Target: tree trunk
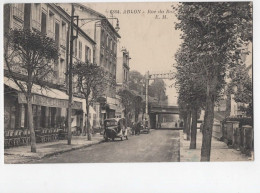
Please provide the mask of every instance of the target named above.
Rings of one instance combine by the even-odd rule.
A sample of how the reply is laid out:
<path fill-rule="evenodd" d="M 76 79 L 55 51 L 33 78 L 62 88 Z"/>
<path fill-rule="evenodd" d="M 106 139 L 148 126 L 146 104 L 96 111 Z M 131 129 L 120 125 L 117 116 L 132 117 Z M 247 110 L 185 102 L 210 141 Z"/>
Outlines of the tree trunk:
<path fill-rule="evenodd" d="M 183 117 L 183 129 L 184 139 L 187 139 L 187 130 L 186 132 L 187 125 L 187 115 L 186 113 Z"/>
<path fill-rule="evenodd" d="M 212 130 L 214 118 L 214 102 L 215 104 L 214 94 L 213 94 L 208 91 L 207 91 L 206 106 L 205 110 L 204 123 L 203 132 L 202 130 L 203 135 L 201 153 L 201 161 L 210 161 L 211 144 L 212 134 Z M 207 88 L 208 86 L 207 90 L 210 90 L 208 85 Z"/>
<path fill-rule="evenodd" d="M 183 117 L 183 133 L 186 133 L 187 120 L 187 116 L 185 114 Z"/>
<path fill-rule="evenodd" d="M 90 126 L 89 115 L 89 102 L 87 97 L 86 100 L 86 118 L 85 123 L 87 134 L 87 139 L 90 140 L 91 140 Z"/>
<path fill-rule="evenodd" d="M 31 152 L 32 152 L 36 153 L 36 140 L 35 133 L 33 125 L 33 119 L 32 104 L 32 100 L 31 102 L 32 98 L 30 94 L 27 98 L 27 103 L 28 109 L 27 113 L 28 119 L 28 129 L 30 130 L 31 146 Z"/>
<path fill-rule="evenodd" d="M 193 108 L 192 111 L 192 119 L 191 134 L 190 149 L 196 149 L 196 144 L 197 128 L 197 108 Z"/>
<path fill-rule="evenodd" d="M 187 133 L 187 140 L 190 140 L 190 127 L 191 123 L 190 125 L 191 121 L 191 113 L 192 112 L 188 111 L 187 120 L 186 135 Z"/>

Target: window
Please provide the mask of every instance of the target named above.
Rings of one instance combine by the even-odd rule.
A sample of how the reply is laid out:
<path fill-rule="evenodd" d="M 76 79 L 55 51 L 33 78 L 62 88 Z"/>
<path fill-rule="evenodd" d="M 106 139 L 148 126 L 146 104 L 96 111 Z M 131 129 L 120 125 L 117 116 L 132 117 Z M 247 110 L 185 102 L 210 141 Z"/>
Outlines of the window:
<path fill-rule="evenodd" d="M 89 47 L 87 46 L 85 46 L 85 62 L 88 62 L 89 60 Z"/>
<path fill-rule="evenodd" d="M 105 33 L 103 37 L 104 37 L 104 47 L 105 47 L 107 43 L 107 39 L 105 35 Z"/>
<path fill-rule="evenodd" d="M 50 10 L 49 15 L 49 19 L 48 23 L 49 23 L 48 29 L 48 33 L 49 37 L 53 38 L 54 40 L 54 15 Z"/>
<path fill-rule="evenodd" d="M 66 47 L 66 23 L 64 22 L 62 22 L 61 37 L 61 45 L 64 47 Z"/>
<path fill-rule="evenodd" d="M 104 62 L 104 58 L 102 54 L 100 56 L 100 66 L 104 65 L 103 62 Z"/>
<path fill-rule="evenodd" d="M 54 78 L 58 78 L 59 74 L 59 60 L 55 60 L 54 63 Z"/>
<path fill-rule="evenodd" d="M 114 43 L 114 53 L 116 57 L 117 49 L 117 45 L 118 44 Z"/>
<path fill-rule="evenodd" d="M 109 38 L 107 34 L 106 42 L 106 46 L 109 47 Z"/>
<path fill-rule="evenodd" d="M 113 51 L 113 43 L 111 38 L 110 41 L 110 50 Z"/>
<path fill-rule="evenodd" d="M 114 54 L 114 42 L 112 42 L 112 49 L 111 49 Z"/>
<path fill-rule="evenodd" d="M 23 21 L 24 19 L 24 4 L 20 3 L 17 3 L 13 4 L 13 15 L 15 18 Z"/>
<path fill-rule="evenodd" d="M 40 24 L 41 20 L 41 4 L 37 3 L 38 4 L 33 4 L 32 15 L 32 27 L 37 30 L 40 31 L 41 29 L 41 22 Z"/>
<path fill-rule="evenodd" d="M 77 40 L 76 38 L 73 42 L 74 46 L 73 45 L 74 50 L 73 53 L 76 58 L 77 56 Z"/>
<path fill-rule="evenodd" d="M 105 40 L 104 35 L 104 31 L 102 29 L 101 34 L 101 43 L 103 46 L 104 42 L 104 38 Z"/>
<path fill-rule="evenodd" d="M 82 43 L 83 42 L 79 41 L 79 59 L 83 58 L 82 57 Z"/>
<path fill-rule="evenodd" d="M 59 23 L 55 23 L 55 42 L 58 47 L 59 44 L 60 32 L 59 28 L 59 26 L 60 28 Z"/>
<path fill-rule="evenodd" d="M 59 74 L 59 78 L 63 80 L 65 79 L 65 74 L 66 70 L 65 63 L 64 59 L 60 59 L 60 67 Z"/>
<path fill-rule="evenodd" d="M 47 32 L 47 28 L 46 30 L 47 26 L 46 20 L 47 21 L 46 19 L 47 15 L 46 14 L 42 12 L 41 23 L 41 32 L 44 34 L 48 33 Z"/>
<path fill-rule="evenodd" d="M 125 66 L 126 62 L 126 55 L 127 54 L 123 53 L 123 63 Z"/>
<path fill-rule="evenodd" d="M 91 58 L 91 49 L 89 47 L 88 53 L 89 51 L 88 57 L 89 55 L 89 61 L 91 62 L 92 61 Z"/>

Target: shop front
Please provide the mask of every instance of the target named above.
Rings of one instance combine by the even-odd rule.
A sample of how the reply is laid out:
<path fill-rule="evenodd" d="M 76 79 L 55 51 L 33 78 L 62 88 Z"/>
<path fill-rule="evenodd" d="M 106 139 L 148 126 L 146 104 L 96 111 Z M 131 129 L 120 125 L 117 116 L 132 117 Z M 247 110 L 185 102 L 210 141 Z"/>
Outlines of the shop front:
<path fill-rule="evenodd" d="M 67 117 L 68 97 L 65 93 L 59 90 L 55 89 L 40 89 L 35 84 L 33 88 L 32 101 L 33 121 L 34 129 L 49 128 L 65 128 L 67 123 Z M 7 81 L 5 81 L 4 102 L 4 129 L 7 130 L 22 129 L 27 128 L 28 124 L 27 105 L 27 101 L 25 95 L 19 91 L 16 84 L 10 80 Z M 78 101 L 74 101 L 72 105 L 72 111 L 75 117 L 76 121 L 75 127 L 82 127 L 83 119 L 83 106 L 82 102 Z"/>

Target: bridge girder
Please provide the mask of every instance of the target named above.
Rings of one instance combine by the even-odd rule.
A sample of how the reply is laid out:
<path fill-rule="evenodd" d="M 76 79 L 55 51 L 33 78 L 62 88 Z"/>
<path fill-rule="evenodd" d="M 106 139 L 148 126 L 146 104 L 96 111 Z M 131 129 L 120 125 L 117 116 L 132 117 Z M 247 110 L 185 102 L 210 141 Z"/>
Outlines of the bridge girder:
<path fill-rule="evenodd" d="M 161 114 L 179 114 L 179 107 L 177 106 L 152 106 L 150 110 L 150 113 Z"/>

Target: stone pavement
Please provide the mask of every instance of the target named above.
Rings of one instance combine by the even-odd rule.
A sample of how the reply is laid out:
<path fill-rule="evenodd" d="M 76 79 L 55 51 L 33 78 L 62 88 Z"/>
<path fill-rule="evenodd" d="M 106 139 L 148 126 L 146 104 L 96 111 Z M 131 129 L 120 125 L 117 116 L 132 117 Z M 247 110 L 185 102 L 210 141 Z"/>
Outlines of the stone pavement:
<path fill-rule="evenodd" d="M 45 143 L 41 143 L 37 144 L 37 153 L 30 153 L 30 146 L 22 146 L 13 148 L 5 149 L 4 152 L 4 158 L 5 164 L 19 164 L 31 162 L 31 161 L 40 159 L 54 155 L 87 147 L 96 144 L 103 142 L 103 135 L 96 134 L 92 137 L 92 141 L 88 141 L 86 136 L 72 136 L 72 145 L 67 145 L 67 140 L 61 140 L 54 142 Z M 228 147 L 225 143 L 214 138 L 212 140 L 211 161 L 249 161 L 254 159 L 249 157 L 234 149 Z M 200 156 L 202 140 L 202 134 L 198 129 L 197 136 L 197 149 L 193 150 L 189 149 L 190 141 L 184 140 L 184 135 L 182 131 L 180 131 L 180 138 L 177 143 L 180 143 L 180 162 L 200 162 Z"/>
<path fill-rule="evenodd" d="M 236 150 L 228 147 L 224 142 L 220 141 L 219 142 L 216 138 L 212 137 L 211 153 L 211 157 L 210 161 L 212 162 L 231 161 L 253 161 L 253 158 L 247 156 L 239 151 Z M 189 149 L 190 141 L 184 140 L 184 136 L 183 131 L 180 131 L 180 161 L 183 162 L 198 162 L 200 161 L 200 157 L 202 141 L 202 134 L 198 129 L 197 134 L 197 139 L 196 143 L 197 149 Z"/>
<path fill-rule="evenodd" d="M 87 140 L 87 136 L 72 136 L 72 138 L 71 145 L 67 145 L 67 140 L 60 140 L 55 142 L 41 143 L 36 144 L 37 149 L 37 153 L 33 153 L 29 150 L 31 150 L 30 146 L 23 146 L 5 149 L 4 152 L 4 160 L 5 164 L 20 164 L 29 162 L 33 160 L 39 159 L 66 152 L 90 146 L 96 144 L 101 143 L 103 140 L 103 135 L 98 134 L 92 135 L 92 140 L 90 141 Z"/>

